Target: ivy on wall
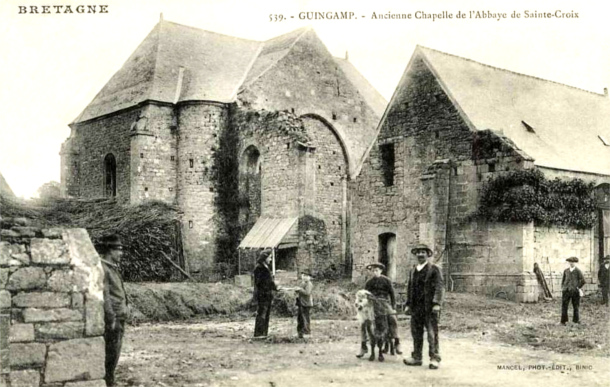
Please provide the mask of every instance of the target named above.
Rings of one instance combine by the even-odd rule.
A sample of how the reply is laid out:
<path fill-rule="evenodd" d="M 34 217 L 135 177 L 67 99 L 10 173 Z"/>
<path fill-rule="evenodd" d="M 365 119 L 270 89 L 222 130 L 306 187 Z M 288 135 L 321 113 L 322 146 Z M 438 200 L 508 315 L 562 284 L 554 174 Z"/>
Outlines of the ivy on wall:
<path fill-rule="evenodd" d="M 509 173 L 498 175 L 486 182 L 483 188 L 477 215 L 482 218 L 491 221 L 509 222 L 514 221 L 528 222 L 532 221 L 540 225 L 557 225 L 574 227 L 579 229 L 590 228 L 595 224 L 595 200 L 593 194 L 595 183 L 587 183 L 580 179 L 546 179 L 542 172 L 536 169 L 514 171 Z"/>

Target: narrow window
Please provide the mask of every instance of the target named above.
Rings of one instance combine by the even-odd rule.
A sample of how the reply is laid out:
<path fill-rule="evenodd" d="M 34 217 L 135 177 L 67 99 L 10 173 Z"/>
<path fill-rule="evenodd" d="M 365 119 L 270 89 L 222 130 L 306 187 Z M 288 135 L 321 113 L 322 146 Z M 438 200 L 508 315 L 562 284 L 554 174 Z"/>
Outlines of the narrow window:
<path fill-rule="evenodd" d="M 194 160 L 193 159 L 189 159 L 189 162 L 190 168 L 193 168 L 194 164 Z"/>
<path fill-rule="evenodd" d="M 337 114 L 333 112 L 332 115 L 332 119 L 335 120 L 337 119 Z"/>
<path fill-rule="evenodd" d="M 353 120 L 354 123 L 357 123 L 357 117 L 354 117 Z"/>
<path fill-rule="evenodd" d="M 116 197 L 116 160 L 113 154 L 109 153 L 111 154 L 107 154 L 104 160 L 104 193 L 106 197 Z"/>
<path fill-rule="evenodd" d="M 379 150 L 380 148 L 381 161 L 383 174 L 384 186 L 394 186 L 395 153 L 393 142 L 392 144 L 388 144 L 380 145 Z"/>
<path fill-rule="evenodd" d="M 488 172 L 495 172 L 496 170 L 496 164 L 494 163 L 488 165 Z"/>

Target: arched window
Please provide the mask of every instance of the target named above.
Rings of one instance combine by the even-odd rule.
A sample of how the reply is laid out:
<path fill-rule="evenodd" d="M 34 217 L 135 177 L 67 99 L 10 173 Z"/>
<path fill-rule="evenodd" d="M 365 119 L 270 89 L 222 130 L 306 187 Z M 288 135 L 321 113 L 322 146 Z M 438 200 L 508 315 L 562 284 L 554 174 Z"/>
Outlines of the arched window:
<path fill-rule="evenodd" d="M 242 155 L 240 165 L 240 185 L 241 207 L 241 216 L 245 223 L 252 223 L 257 220 L 261 213 L 261 184 L 262 164 L 260 158 L 260 151 L 253 144 L 246 149 Z"/>
<path fill-rule="evenodd" d="M 116 160 L 113 154 L 110 153 L 105 156 L 104 162 L 104 193 L 105 197 L 116 197 Z"/>

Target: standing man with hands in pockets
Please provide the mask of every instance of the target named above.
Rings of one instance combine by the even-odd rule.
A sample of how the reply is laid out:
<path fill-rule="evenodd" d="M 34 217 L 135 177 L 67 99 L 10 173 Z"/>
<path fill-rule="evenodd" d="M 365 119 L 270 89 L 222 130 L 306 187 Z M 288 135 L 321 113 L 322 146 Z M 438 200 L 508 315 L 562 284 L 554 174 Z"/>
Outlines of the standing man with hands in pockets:
<path fill-rule="evenodd" d="M 417 258 L 418 264 L 413 267 L 409 274 L 409 281 L 407 287 L 407 300 L 404 307 L 404 312 L 411 315 L 411 331 L 414 347 L 411 357 L 402 361 L 409 366 L 422 366 L 423 338 L 424 328 L 427 332 L 430 360 L 429 369 L 438 369 L 440 361 L 438 327 L 441 307 L 444 295 L 444 285 L 441 270 L 427 259 L 434 253 L 426 244 L 418 244 L 411 251 Z"/>

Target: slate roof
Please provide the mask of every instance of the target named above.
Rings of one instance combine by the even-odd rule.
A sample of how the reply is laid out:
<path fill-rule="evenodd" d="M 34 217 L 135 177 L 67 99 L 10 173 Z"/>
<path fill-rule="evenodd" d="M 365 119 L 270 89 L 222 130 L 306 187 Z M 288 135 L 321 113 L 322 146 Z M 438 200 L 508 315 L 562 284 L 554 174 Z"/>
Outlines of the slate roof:
<path fill-rule="evenodd" d="M 385 99 L 348 60 L 341 58 L 335 57 L 333 58 L 350 81 L 358 90 L 365 101 L 378 116 L 382 116 L 387 105 L 387 101 Z"/>
<path fill-rule="evenodd" d="M 312 28 L 305 27 L 263 42 L 248 40 L 211 32 L 162 20 L 154 28 L 120 69 L 109 81 L 79 116 L 75 119 L 75 123 L 81 122 L 133 106 L 147 100 L 173 103 L 192 100 L 203 100 L 227 103 L 234 102 L 239 89 L 248 87 L 287 54 L 301 36 Z M 380 104 L 385 102 L 379 94 L 357 71 L 352 65 L 345 61 L 338 63 L 374 110 L 378 112 Z"/>
<path fill-rule="evenodd" d="M 610 100 L 607 96 L 546 80 L 501 69 L 424 47 L 418 46 L 413 56 L 421 56 L 427 64 L 453 102 L 466 118 L 468 124 L 475 130 L 490 129 L 500 131 L 533 159 L 536 166 L 610 175 L 610 147 L 605 145 L 599 137 L 603 136 L 610 145 Z"/>
<path fill-rule="evenodd" d="M 1 173 L 0 174 L 0 194 L 5 195 L 6 197 L 10 197 L 12 198 L 16 196 L 10 187 Z"/>

